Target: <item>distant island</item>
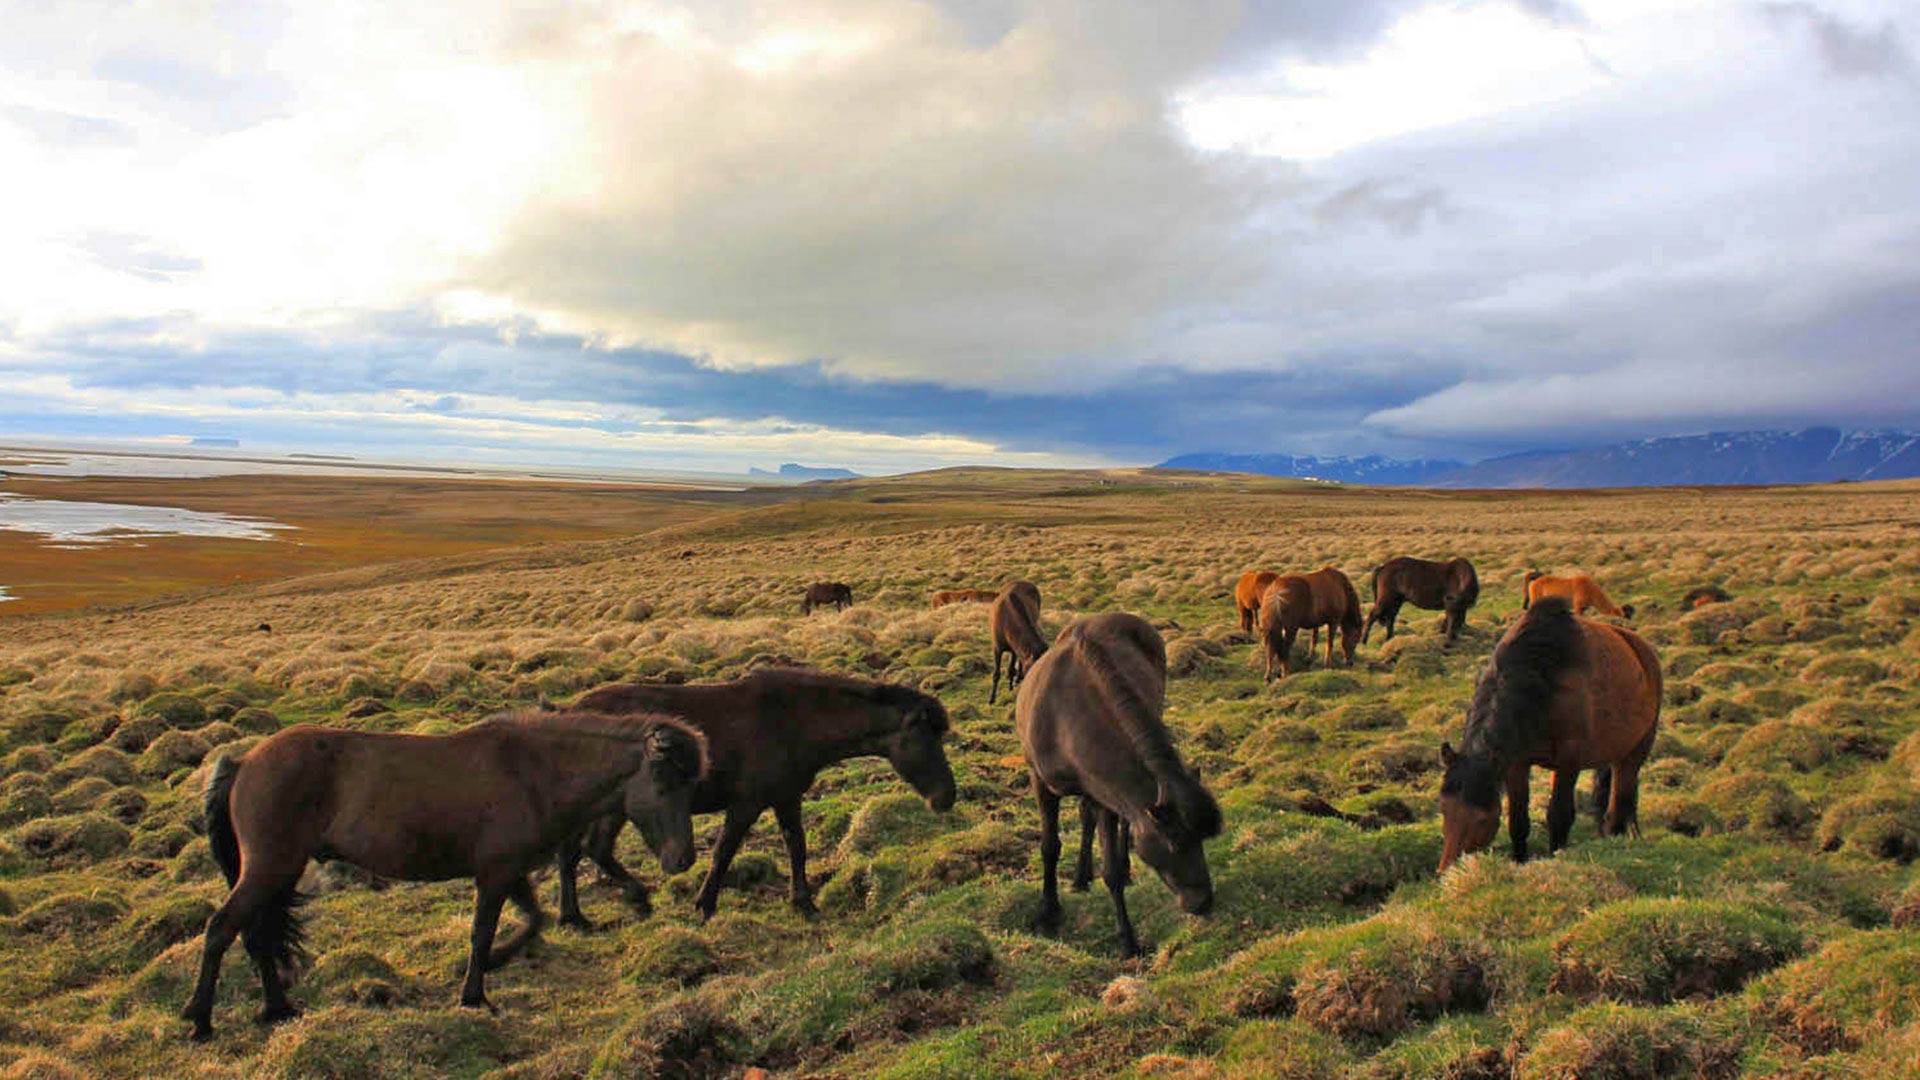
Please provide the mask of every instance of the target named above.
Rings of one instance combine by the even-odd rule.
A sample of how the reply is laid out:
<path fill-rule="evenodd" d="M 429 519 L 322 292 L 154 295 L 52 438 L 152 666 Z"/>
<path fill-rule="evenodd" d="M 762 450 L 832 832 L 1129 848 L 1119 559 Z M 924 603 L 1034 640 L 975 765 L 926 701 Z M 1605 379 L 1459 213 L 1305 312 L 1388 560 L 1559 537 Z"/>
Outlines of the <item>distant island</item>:
<path fill-rule="evenodd" d="M 1920 478 L 1920 434 L 1888 430 L 1848 432 L 1826 426 L 1793 431 L 1742 431 L 1653 438 L 1579 450 L 1537 450 L 1501 456 L 1471 464 L 1433 459 L 1399 460 L 1375 456 L 1322 458 L 1304 455 L 1195 453 L 1172 457 L 1155 468 L 1255 473 L 1261 475 L 1332 480 L 1356 484 L 1419 486 L 1453 489 L 1633 487 L 1759 485 Z"/>
<path fill-rule="evenodd" d="M 755 479 L 800 482 L 823 480 L 858 479 L 863 475 L 844 468 L 832 467 L 813 467 L 792 463 L 784 463 L 779 466 L 777 471 L 769 471 L 754 467 L 749 469 L 748 475 Z"/>

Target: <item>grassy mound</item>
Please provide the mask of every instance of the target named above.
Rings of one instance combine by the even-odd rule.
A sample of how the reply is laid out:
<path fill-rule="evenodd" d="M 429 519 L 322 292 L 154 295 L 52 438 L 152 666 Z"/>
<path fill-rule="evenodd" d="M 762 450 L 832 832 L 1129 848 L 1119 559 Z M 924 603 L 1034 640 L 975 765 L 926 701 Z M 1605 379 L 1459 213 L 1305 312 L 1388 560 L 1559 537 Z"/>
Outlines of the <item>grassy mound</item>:
<path fill-rule="evenodd" d="M 1555 973 L 1550 989 L 1580 997 L 1606 997 L 1621 1001 L 1656 1004 L 1715 995 L 1737 989 L 1753 976 L 1796 956 L 1805 945 L 1805 936 L 1779 911 L 1748 904 L 1698 900 L 1642 898 L 1610 904 L 1581 920 L 1553 943 Z"/>

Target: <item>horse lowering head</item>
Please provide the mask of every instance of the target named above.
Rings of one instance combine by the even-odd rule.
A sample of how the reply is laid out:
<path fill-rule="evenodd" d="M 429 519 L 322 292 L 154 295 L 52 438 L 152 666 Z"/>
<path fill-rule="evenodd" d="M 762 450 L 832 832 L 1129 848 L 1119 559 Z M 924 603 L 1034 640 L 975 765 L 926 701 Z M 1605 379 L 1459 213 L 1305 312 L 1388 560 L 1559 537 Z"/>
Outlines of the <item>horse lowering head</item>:
<path fill-rule="evenodd" d="M 942 743 L 949 729 L 949 721 L 945 708 L 937 698 L 905 687 L 888 687 L 890 702 L 898 711 L 899 725 L 885 740 L 885 754 L 897 772 L 922 796 L 933 810 L 943 812 L 954 806 L 957 790 L 955 780 Z"/>
<path fill-rule="evenodd" d="M 690 868 L 695 858 L 692 825 L 692 808 L 696 787 L 707 771 L 706 737 L 690 726 L 663 716 L 658 719 L 646 736 L 646 762 L 629 779 L 624 790 L 624 810 L 628 819 L 636 826 L 650 850 L 656 852 L 663 870 L 672 875 Z"/>
<path fill-rule="evenodd" d="M 1444 773 L 1440 797 L 1444 848 L 1438 870 L 1443 872 L 1457 859 L 1488 847 L 1496 835 L 1499 823 L 1498 797 L 1499 777 L 1490 756 L 1457 752 L 1449 743 L 1443 742 L 1440 752 Z"/>
<path fill-rule="evenodd" d="M 1196 776 L 1191 775 L 1183 782 L 1162 780 L 1145 819 L 1133 824 L 1134 842 L 1140 856 L 1175 894 L 1180 910 L 1193 915 L 1206 915 L 1212 908 L 1214 895 L 1203 842 L 1220 834 L 1223 822 L 1217 804 Z"/>

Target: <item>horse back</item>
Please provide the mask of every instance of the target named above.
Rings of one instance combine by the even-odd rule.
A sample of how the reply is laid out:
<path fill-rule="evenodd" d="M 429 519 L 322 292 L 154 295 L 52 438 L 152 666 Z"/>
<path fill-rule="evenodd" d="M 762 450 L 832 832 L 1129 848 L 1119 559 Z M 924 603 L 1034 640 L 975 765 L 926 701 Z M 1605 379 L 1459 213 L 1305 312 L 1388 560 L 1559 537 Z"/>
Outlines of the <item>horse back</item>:
<path fill-rule="evenodd" d="M 1659 661 L 1651 646 L 1629 629 L 1580 617 L 1583 660 L 1578 671 L 1569 674 L 1554 710 L 1556 741 L 1573 744 L 1558 753 L 1569 759 L 1577 759 L 1581 767 L 1609 764 L 1624 758 L 1656 729 L 1663 684 Z"/>
<path fill-rule="evenodd" d="M 1128 728 L 1144 724 L 1164 732 L 1159 713 L 1165 685 L 1165 643 L 1151 626 L 1134 616 L 1111 614 L 1084 618 L 1068 626 L 1028 674 L 1016 701 L 1016 728 L 1029 764 L 1047 785 L 1059 794 L 1088 794 L 1108 807 L 1123 811 L 1151 804 L 1156 786 Z"/>

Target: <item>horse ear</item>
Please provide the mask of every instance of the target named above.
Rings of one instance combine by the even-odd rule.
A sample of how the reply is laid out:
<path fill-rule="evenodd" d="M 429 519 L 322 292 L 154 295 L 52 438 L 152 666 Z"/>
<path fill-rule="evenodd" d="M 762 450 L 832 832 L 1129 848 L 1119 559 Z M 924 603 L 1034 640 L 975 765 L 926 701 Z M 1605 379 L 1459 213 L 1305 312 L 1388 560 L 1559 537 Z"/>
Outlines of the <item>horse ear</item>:
<path fill-rule="evenodd" d="M 1449 742 L 1443 741 L 1440 751 L 1440 757 L 1443 767 L 1451 768 L 1457 758 L 1456 752 Z"/>

